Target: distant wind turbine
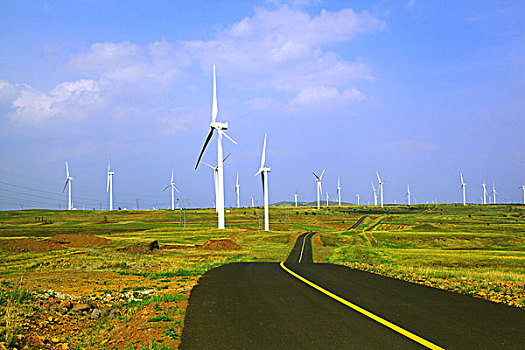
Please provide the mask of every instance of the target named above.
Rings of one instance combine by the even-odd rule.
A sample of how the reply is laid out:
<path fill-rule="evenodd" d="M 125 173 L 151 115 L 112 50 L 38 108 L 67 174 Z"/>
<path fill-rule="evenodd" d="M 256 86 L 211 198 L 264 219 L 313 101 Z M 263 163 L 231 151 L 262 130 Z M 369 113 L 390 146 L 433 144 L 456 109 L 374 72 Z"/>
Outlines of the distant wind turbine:
<path fill-rule="evenodd" d="M 518 189 L 522 189 L 523 191 L 523 203 L 525 206 L 525 184 L 519 187 L 518 188 Z"/>
<path fill-rule="evenodd" d="M 172 169 L 171 180 L 169 184 L 165 187 L 163 191 L 164 191 L 170 187 L 171 187 L 171 210 L 173 210 L 175 209 L 174 202 L 174 191 L 178 191 L 176 192 L 179 193 L 179 191 L 175 186 L 175 184 L 173 178 L 174 173 L 174 169 Z M 138 210 L 138 206 L 137 204 L 137 208 Z"/>
<path fill-rule="evenodd" d="M 357 199 L 357 206 L 361 205 L 360 204 L 360 195 L 358 194 L 356 195 Z"/>
<path fill-rule="evenodd" d="M 465 183 L 462 175 L 460 172 L 461 185 L 463 197 L 463 205 L 466 206 L 466 183 Z"/>
<path fill-rule="evenodd" d="M 68 167 L 68 163 L 66 161 L 66 177 L 65 186 L 64 184 L 63 193 L 65 190 L 66 186 L 68 186 L 68 210 L 72 210 L 72 191 L 71 187 L 72 185 L 71 183 L 73 179 L 70 175 Z"/>
<path fill-rule="evenodd" d="M 109 194 L 109 210 L 112 211 L 113 209 L 113 188 L 112 183 L 113 175 L 116 173 L 113 171 L 111 171 L 110 164 L 110 158 L 108 162 L 107 181 L 107 191 Z"/>
<path fill-rule="evenodd" d="M 326 193 L 326 205 L 328 208 L 329 204 L 329 195 L 327 191 Z"/>
<path fill-rule="evenodd" d="M 224 190 L 223 167 L 223 158 L 222 137 L 224 136 L 235 144 L 237 143 L 224 132 L 228 127 L 228 123 L 217 122 L 216 120 L 218 113 L 218 108 L 216 90 L 216 80 L 215 65 L 213 65 L 213 90 L 212 113 L 212 121 L 210 124 L 210 129 L 198 158 L 195 168 L 196 170 L 198 166 L 206 147 L 213 135 L 214 130 L 216 130 L 218 135 L 217 142 L 218 161 L 217 168 L 218 168 L 217 183 L 218 183 L 216 204 L 218 215 L 218 229 L 225 229 L 224 210 Z"/>
<path fill-rule="evenodd" d="M 259 170 L 254 176 L 261 174 L 264 202 L 264 209 L 265 227 L 265 231 L 269 231 L 269 219 L 268 196 L 268 174 L 271 170 L 270 167 L 265 167 L 265 163 L 266 143 L 267 135 L 265 134 L 263 146 L 261 162 Z"/>
<path fill-rule="evenodd" d="M 297 195 L 298 197 L 297 190 L 294 194 L 295 207 L 297 207 Z"/>
<path fill-rule="evenodd" d="M 217 203 L 219 194 L 218 193 L 218 187 L 219 189 L 218 180 L 218 164 L 217 166 L 213 166 L 203 161 L 202 163 L 211 168 L 214 173 L 214 181 L 215 199 L 215 203 L 216 211 L 218 214 Z M 223 164 L 226 161 L 231 154 L 230 152 L 223 160 Z"/>
<path fill-rule="evenodd" d="M 483 189 L 483 204 L 485 205 L 487 204 L 486 199 L 487 193 L 486 184 L 486 180 L 485 180 L 482 185 Z"/>
<path fill-rule="evenodd" d="M 497 192 L 495 187 L 495 183 L 493 183 L 493 189 L 491 193 L 493 196 L 493 204 L 494 204 L 498 203 L 496 201 L 496 196 Z"/>
<path fill-rule="evenodd" d="M 315 179 L 317 186 L 317 208 L 320 209 L 320 202 L 322 194 L 322 187 L 321 183 L 325 170 L 323 170 L 320 176 L 318 176 L 314 173 L 312 172 L 315 177 Z"/>
<path fill-rule="evenodd" d="M 406 192 L 407 198 L 407 202 L 410 207 L 411 204 L 411 194 L 410 189 L 408 184 L 407 186 L 407 194 Z"/>
<path fill-rule="evenodd" d="M 374 201 L 374 205 L 377 206 L 377 191 L 374 185 L 373 186 L 373 182 L 371 182 L 372 187 L 373 189 Z"/>
<path fill-rule="evenodd" d="M 384 181 L 382 181 L 377 171 L 376 173 L 378 180 L 380 193 L 381 197 L 380 198 L 381 208 L 383 208 L 383 187 Z"/>
<path fill-rule="evenodd" d="M 251 197 L 251 206 L 253 209 L 254 205 L 254 199 L 255 198 Z"/>
<path fill-rule="evenodd" d="M 237 172 L 236 183 L 235 189 L 237 201 L 237 208 L 240 208 L 240 189 L 238 173 Z"/>
<path fill-rule="evenodd" d="M 340 178 L 338 178 L 337 195 L 338 193 L 338 205 L 341 206 L 341 193 Z"/>

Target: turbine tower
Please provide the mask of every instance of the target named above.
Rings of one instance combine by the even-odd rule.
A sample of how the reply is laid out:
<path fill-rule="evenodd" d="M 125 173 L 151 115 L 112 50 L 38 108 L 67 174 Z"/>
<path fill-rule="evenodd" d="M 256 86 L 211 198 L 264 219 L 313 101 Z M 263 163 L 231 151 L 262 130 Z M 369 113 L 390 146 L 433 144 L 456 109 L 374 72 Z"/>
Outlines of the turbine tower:
<path fill-rule="evenodd" d="M 408 204 L 410 207 L 411 203 L 411 194 L 410 189 L 408 184 L 407 187 L 407 194 L 406 192 Z"/>
<path fill-rule="evenodd" d="M 297 207 L 297 197 L 298 195 L 296 191 L 294 194 L 295 207 Z"/>
<path fill-rule="evenodd" d="M 112 184 L 113 174 L 114 176 L 115 172 L 111 171 L 110 164 L 110 159 L 108 162 L 107 181 L 107 191 L 109 194 L 109 210 L 112 211 L 113 209 L 113 188 Z"/>
<path fill-rule="evenodd" d="M 461 185 L 463 197 L 463 205 L 466 206 L 466 183 L 465 183 L 462 175 L 460 172 Z"/>
<path fill-rule="evenodd" d="M 215 167 L 205 162 L 202 163 L 209 167 L 210 167 L 214 173 L 214 181 L 215 201 L 216 211 L 218 214 L 217 204 L 218 196 L 218 187 L 219 189 L 218 182 L 218 166 L 215 166 Z M 230 152 L 223 160 L 223 164 L 226 161 L 231 154 Z"/>
<path fill-rule="evenodd" d="M 317 184 L 317 209 L 320 209 L 320 200 L 322 193 L 322 188 L 321 181 L 325 171 L 324 169 L 319 177 L 314 173 L 312 172 L 315 177 L 315 180 Z"/>
<path fill-rule="evenodd" d="M 251 206 L 253 209 L 254 205 L 254 199 L 255 198 L 251 197 Z"/>
<path fill-rule="evenodd" d="M 235 189 L 237 201 L 237 208 L 240 208 L 240 189 L 238 173 L 237 172 L 236 183 Z"/>
<path fill-rule="evenodd" d="M 338 205 L 341 206 L 341 193 L 340 178 L 338 178 L 337 195 L 338 193 Z"/>
<path fill-rule="evenodd" d="M 328 208 L 329 204 L 329 195 L 327 191 L 326 193 L 326 205 Z"/>
<path fill-rule="evenodd" d="M 264 202 L 264 211 L 265 227 L 265 231 L 269 231 L 269 223 L 268 200 L 268 174 L 271 170 L 270 167 L 265 167 L 265 161 L 266 143 L 267 135 L 265 134 L 262 154 L 261 163 L 259 170 L 254 176 L 261 174 Z"/>
<path fill-rule="evenodd" d="M 522 189 L 523 191 L 523 203 L 525 206 L 525 184 L 520 187 L 518 187 L 518 189 Z"/>
<path fill-rule="evenodd" d="M 484 205 L 488 204 L 486 202 L 487 191 L 486 186 L 486 180 L 485 180 L 482 185 L 483 187 L 483 203 Z"/>
<path fill-rule="evenodd" d="M 377 191 L 374 185 L 373 186 L 373 182 L 371 182 L 372 188 L 373 188 L 374 198 L 374 205 L 377 206 Z"/>
<path fill-rule="evenodd" d="M 174 191 L 178 191 L 176 192 L 179 193 L 179 191 L 175 186 L 175 184 L 173 178 L 174 169 L 172 169 L 171 180 L 169 184 L 165 187 L 163 191 L 164 191 L 170 187 L 171 187 L 171 210 L 173 210 L 175 209 L 174 202 Z"/>
<path fill-rule="evenodd" d="M 218 186 L 216 192 L 217 196 L 216 201 L 216 206 L 218 214 L 218 229 L 225 229 L 224 210 L 224 190 L 223 167 L 223 160 L 222 137 L 224 136 L 235 144 L 237 143 L 222 130 L 227 130 L 228 126 L 228 122 L 217 122 L 216 120 L 218 113 L 218 108 L 216 92 L 216 80 L 215 65 L 213 65 L 213 89 L 212 112 L 212 121 L 210 124 L 210 129 L 198 158 L 195 168 L 195 171 L 209 142 L 213 135 L 214 130 L 216 130 L 218 135 L 217 140 L 218 163 L 217 166 L 217 182 Z"/>
<path fill-rule="evenodd" d="M 68 168 L 68 164 L 66 161 L 66 181 L 63 190 L 64 193 L 66 186 L 68 186 L 68 210 L 72 210 L 72 191 L 71 186 L 72 186 L 71 182 L 73 179 L 74 178 L 70 176 Z"/>
<path fill-rule="evenodd" d="M 361 205 L 360 204 L 360 195 L 358 194 L 356 195 L 357 199 L 357 206 Z"/>
<path fill-rule="evenodd" d="M 381 196 L 380 198 L 381 208 L 383 208 L 383 186 L 384 182 L 381 179 L 377 171 L 376 174 L 378 179 L 379 187 L 379 188 Z"/>

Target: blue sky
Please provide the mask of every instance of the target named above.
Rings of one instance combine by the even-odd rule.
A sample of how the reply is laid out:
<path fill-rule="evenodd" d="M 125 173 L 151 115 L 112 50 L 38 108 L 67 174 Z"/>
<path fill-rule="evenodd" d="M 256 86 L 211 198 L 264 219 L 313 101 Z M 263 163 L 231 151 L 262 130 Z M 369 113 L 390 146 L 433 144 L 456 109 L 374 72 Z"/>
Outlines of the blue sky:
<path fill-rule="evenodd" d="M 217 65 L 219 109 L 219 121 L 229 121 L 229 133 L 239 145 L 224 141 L 225 153 L 232 153 L 225 166 L 226 206 L 235 204 L 235 174 L 239 172 L 242 204 L 248 206 L 252 195 L 258 204 L 262 203 L 261 181 L 253 176 L 258 169 L 264 132 L 268 134 L 270 201 L 292 200 L 295 190 L 303 201 L 315 200 L 315 182 L 311 171 L 326 171 L 322 188 L 335 198 L 337 178 L 341 177 L 343 200 L 354 203 L 359 192 L 362 204 L 373 201 L 371 183 L 377 170 L 385 180 L 385 202 L 404 203 L 407 184 L 417 201 L 461 202 L 459 172 L 466 177 L 468 202 L 479 203 L 482 181 L 497 185 L 498 201 L 517 202 L 523 197 L 518 187 L 525 183 L 525 97 L 525 7 L 522 1 L 301 1 L 194 2 L 144 1 L 3 1 L 0 11 L 0 209 L 66 206 L 66 199 L 61 193 L 65 177 L 64 163 L 68 161 L 73 178 L 73 202 L 77 208 L 107 207 L 106 174 L 108 155 L 113 160 L 115 206 L 131 208 L 140 197 L 139 207 L 168 207 L 171 195 L 164 191 L 174 167 L 176 184 L 191 206 L 206 207 L 213 205 L 213 177 L 208 167 L 193 169 L 211 118 L 211 65 Z M 216 142 L 212 142 L 203 160 L 216 163 Z"/>

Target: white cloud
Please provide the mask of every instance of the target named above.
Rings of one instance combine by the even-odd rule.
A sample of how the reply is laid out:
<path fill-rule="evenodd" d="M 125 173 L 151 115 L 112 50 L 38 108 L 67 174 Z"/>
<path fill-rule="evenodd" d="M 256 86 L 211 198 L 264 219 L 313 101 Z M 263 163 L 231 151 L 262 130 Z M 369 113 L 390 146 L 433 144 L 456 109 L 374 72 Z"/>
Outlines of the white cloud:
<path fill-rule="evenodd" d="M 392 150 L 411 151 L 413 152 L 418 151 L 423 152 L 437 150 L 437 146 L 431 143 L 425 141 L 421 141 L 412 139 L 405 139 L 384 144 L 385 147 Z"/>
<path fill-rule="evenodd" d="M 311 88 L 302 90 L 289 102 L 289 109 L 292 111 L 296 111 L 304 108 L 308 108 L 314 106 L 318 107 L 333 108 L 351 102 L 364 100 L 366 95 L 354 88 L 350 88 L 340 91 L 334 87 L 322 87 Z"/>

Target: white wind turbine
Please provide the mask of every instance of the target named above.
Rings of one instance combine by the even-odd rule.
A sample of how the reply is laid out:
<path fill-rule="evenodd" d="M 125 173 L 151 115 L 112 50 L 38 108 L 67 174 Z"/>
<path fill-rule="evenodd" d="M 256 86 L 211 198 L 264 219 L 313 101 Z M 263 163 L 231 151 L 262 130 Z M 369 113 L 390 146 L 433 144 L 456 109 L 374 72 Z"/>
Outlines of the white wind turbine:
<path fill-rule="evenodd" d="M 372 188 L 373 188 L 374 198 L 374 205 L 377 206 L 377 191 L 374 185 L 373 186 L 373 182 L 371 182 Z"/>
<path fill-rule="evenodd" d="M 461 185 L 463 197 L 463 205 L 466 206 L 466 183 L 465 183 L 462 175 L 460 172 Z"/>
<path fill-rule="evenodd" d="M 297 207 L 298 203 L 297 205 L 297 197 L 298 195 L 296 191 L 294 194 L 295 207 Z"/>
<path fill-rule="evenodd" d="M 338 193 L 338 205 L 341 206 L 341 193 L 340 178 L 338 178 L 337 195 Z"/>
<path fill-rule="evenodd" d="M 175 186 L 175 184 L 173 178 L 174 169 L 172 169 L 171 180 L 169 184 L 165 187 L 163 191 L 164 191 L 170 187 L 171 187 L 171 210 L 173 210 L 175 209 L 174 202 L 174 191 L 178 191 L 176 192 L 179 193 L 179 191 Z"/>
<path fill-rule="evenodd" d="M 198 158 L 195 169 L 197 169 L 198 166 L 206 147 L 213 135 L 214 130 L 216 130 L 218 135 L 217 150 L 218 154 L 217 175 L 217 185 L 218 183 L 216 194 L 217 195 L 216 202 L 216 207 L 218 214 L 218 229 L 225 229 L 224 210 L 224 190 L 223 167 L 223 160 L 222 137 L 224 136 L 235 144 L 237 143 L 224 132 L 228 127 L 228 123 L 217 122 L 216 120 L 218 113 L 218 108 L 216 92 L 216 80 L 215 65 L 213 65 L 213 90 L 212 113 L 212 121 L 210 124 L 210 129 Z"/>
<path fill-rule="evenodd" d="M 491 193 L 493 196 L 493 204 L 496 204 L 496 197 L 497 191 L 496 193 L 495 183 L 493 183 L 493 189 Z"/>
<path fill-rule="evenodd" d="M 329 195 L 327 191 L 326 193 L 326 205 L 328 208 L 329 204 Z"/>
<path fill-rule="evenodd" d="M 320 176 L 318 176 L 314 173 L 312 172 L 315 177 L 315 180 L 317 184 L 317 208 L 320 209 L 320 202 L 322 194 L 322 187 L 321 183 L 325 170 L 323 170 Z"/>
<path fill-rule="evenodd" d="M 381 196 L 380 198 L 381 208 L 383 208 L 383 187 L 384 181 L 382 181 L 377 171 L 376 174 L 378 179 L 379 187 L 379 188 Z"/>
<path fill-rule="evenodd" d="M 360 204 L 360 195 L 358 194 L 356 195 L 357 199 L 357 206 L 361 205 Z"/>
<path fill-rule="evenodd" d="M 254 205 L 254 199 L 255 198 L 251 197 L 251 206 L 253 209 Z"/>
<path fill-rule="evenodd" d="M 218 165 L 216 166 L 215 167 L 205 162 L 202 163 L 209 167 L 210 167 L 214 173 L 214 182 L 215 200 L 216 212 L 218 212 L 217 206 L 217 202 L 219 197 L 218 190 L 219 187 L 218 182 Z M 223 160 L 223 164 L 226 161 L 231 154 L 230 152 Z"/>
<path fill-rule="evenodd" d="M 66 181 L 63 190 L 64 193 L 66 186 L 68 186 L 68 210 L 72 210 L 72 192 L 71 185 L 72 187 L 71 181 L 74 179 L 70 175 L 68 167 L 68 163 L 66 161 Z M 68 185 L 69 183 L 69 187 Z"/>
<path fill-rule="evenodd" d="M 408 204 L 410 207 L 411 203 L 411 194 L 410 189 L 408 184 L 407 187 L 407 194 L 406 192 Z"/>
<path fill-rule="evenodd" d="M 108 162 L 107 181 L 107 191 L 109 194 L 109 210 L 112 211 L 113 209 L 113 188 L 112 183 L 113 175 L 116 173 L 113 171 L 111 171 L 110 164 L 110 159 Z"/>
<path fill-rule="evenodd" d="M 268 174 L 271 170 L 270 167 L 265 167 L 265 163 L 266 143 L 267 135 L 265 134 L 262 153 L 261 164 L 259 170 L 254 176 L 261 174 L 264 202 L 264 211 L 265 227 L 265 231 L 269 231 L 269 222 L 268 199 Z"/>
<path fill-rule="evenodd" d="M 237 172 L 236 183 L 235 189 L 237 201 L 237 208 L 240 208 L 240 189 L 238 173 Z"/>
<path fill-rule="evenodd" d="M 482 185 L 483 189 L 483 203 L 484 205 L 488 204 L 486 202 L 487 191 L 486 186 L 486 180 L 485 180 Z"/>
<path fill-rule="evenodd" d="M 523 191 L 523 203 L 525 206 L 525 184 L 519 187 L 518 188 L 518 189 L 522 189 Z"/>

